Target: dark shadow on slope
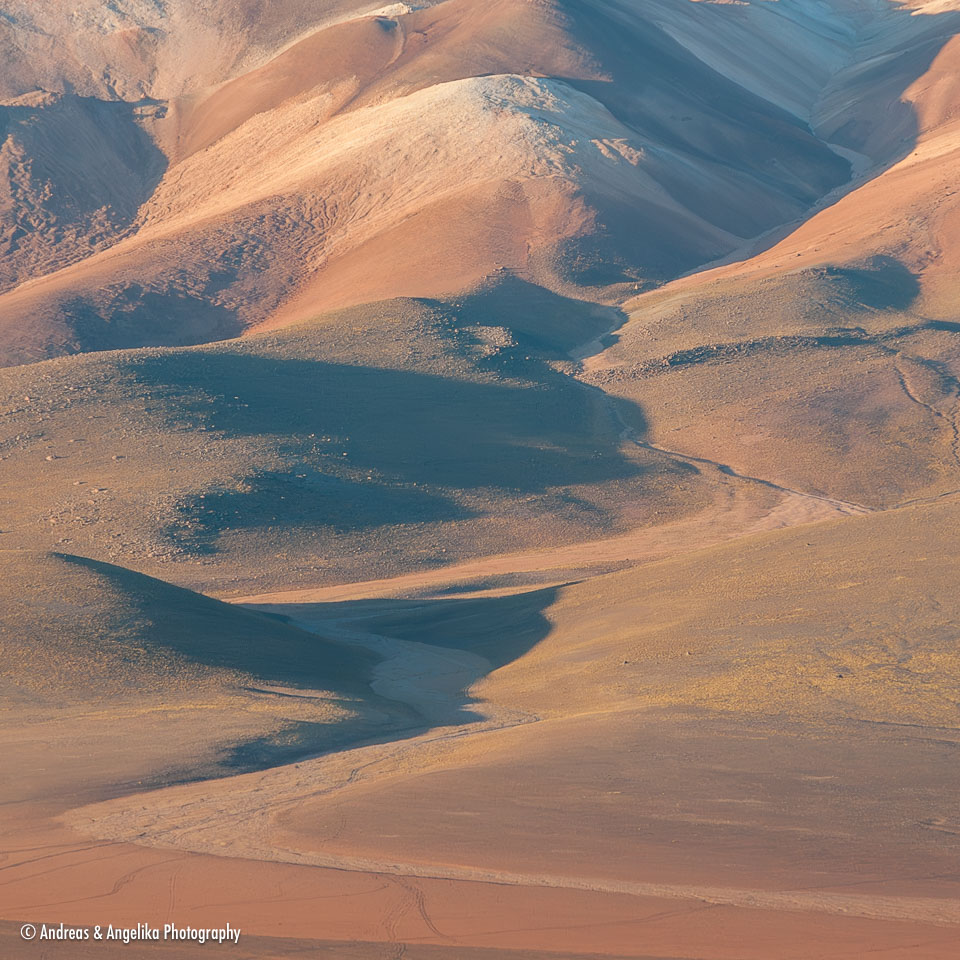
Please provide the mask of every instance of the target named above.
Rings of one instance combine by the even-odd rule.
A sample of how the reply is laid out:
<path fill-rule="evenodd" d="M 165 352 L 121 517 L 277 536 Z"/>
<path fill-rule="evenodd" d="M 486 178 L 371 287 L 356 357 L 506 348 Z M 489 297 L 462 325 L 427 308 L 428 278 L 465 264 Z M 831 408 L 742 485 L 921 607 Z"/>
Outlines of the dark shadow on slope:
<path fill-rule="evenodd" d="M 311 530 L 333 534 L 367 531 L 388 525 L 414 525 L 466 519 L 475 513 L 451 497 L 412 485 L 332 475 L 297 458 L 297 466 L 291 471 L 260 473 L 246 478 L 237 488 L 209 488 L 205 494 L 180 499 L 178 517 L 171 535 L 177 545 L 195 554 L 211 554 L 219 551 L 218 541 L 225 531 L 288 528 L 298 531 Z M 338 469 L 334 462 L 327 470 Z"/>
<path fill-rule="evenodd" d="M 155 100 L 132 103 L 66 95 L 36 93 L 0 109 L 0 140 L 7 140 L 9 149 L 0 160 L 0 177 L 8 188 L 8 203 L 0 205 L 0 289 L 33 276 L 64 267 L 117 239 L 132 225 L 142 204 L 150 197 L 165 172 L 167 161 L 143 126 L 143 120 L 163 116 L 166 106 Z"/>
<path fill-rule="evenodd" d="M 841 69 L 853 71 L 861 97 L 857 109 L 835 110 L 833 119 L 814 134 L 805 122 L 712 69 L 656 24 L 645 21 L 641 27 L 621 16 L 616 5 L 596 0 L 565 0 L 562 8 L 589 49 L 605 51 L 600 63 L 610 79 L 559 78 L 601 102 L 616 118 L 650 142 L 695 158 L 716 170 L 749 177 L 797 208 L 797 220 L 776 213 L 776 204 L 760 203 L 737 207 L 725 191 L 696 186 L 675 163 L 658 164 L 657 180 L 683 205 L 707 221 L 744 238 L 756 238 L 780 225 L 791 232 L 821 208 L 820 202 L 836 189 L 832 204 L 863 181 L 852 181 L 850 163 L 829 149 L 828 142 L 861 153 L 873 151 L 871 177 L 877 177 L 914 151 L 920 129 L 915 111 L 902 95 L 926 72 L 960 26 L 960 12 L 921 13 L 889 0 L 883 13 L 888 42 L 881 57 L 875 47 L 864 52 L 864 60 Z M 636 294 L 721 257 L 719 251 L 693 261 L 688 250 L 674 263 L 670 250 L 645 262 L 639 273 L 627 253 L 644 237 L 639 224 L 627 231 L 615 208 L 585 243 L 567 243 L 561 253 L 576 281 L 586 284 L 634 283 Z M 786 234 L 777 231 L 749 250 L 751 257 L 775 245 Z M 882 136 L 878 135 L 874 114 L 883 115 Z M 871 33 L 865 33 L 865 44 L 877 43 Z M 730 6 L 731 16 L 740 15 L 737 7 Z M 637 247 L 649 258 L 649 247 Z"/>
<path fill-rule="evenodd" d="M 242 451 L 249 445 L 248 463 L 274 463 L 182 501 L 194 546 L 212 549 L 223 531 L 270 525 L 355 530 L 394 524 L 420 524 L 469 517 L 473 509 L 462 501 L 462 494 L 484 497 L 495 492 L 515 497 L 639 477 L 643 468 L 621 454 L 617 428 L 604 406 L 579 384 L 534 357 L 524 364 L 525 379 L 502 379 L 474 371 L 470 379 L 411 371 L 325 362 L 265 351 L 252 340 L 228 347 L 138 356 L 124 362 L 122 371 L 135 377 L 138 395 L 161 401 L 177 428 L 218 437 Z"/>
<path fill-rule="evenodd" d="M 574 32 L 590 49 L 604 51 L 602 65 L 610 80 L 563 79 L 602 103 L 623 124 L 655 142 L 712 164 L 750 173 L 754 178 L 801 202 L 813 202 L 817 196 L 843 181 L 850 165 L 827 149 L 797 117 L 725 77 L 689 51 L 652 20 L 638 22 L 620 16 L 616 5 L 594 0 L 565 0 L 563 8 L 574 24 Z"/>
<path fill-rule="evenodd" d="M 670 216 L 658 211 L 645 200 L 608 202 L 592 191 L 584 194 L 584 200 L 596 213 L 593 230 L 584 236 L 562 241 L 555 247 L 555 257 L 565 277 L 586 288 L 619 291 L 621 296 L 634 296 L 662 285 L 689 270 L 693 270 L 729 249 L 729 244 L 703 233 L 698 223 L 682 234 L 665 228 L 665 220 Z"/>
<path fill-rule="evenodd" d="M 123 366 L 148 388 L 164 387 L 177 413 L 227 437 L 276 437 L 299 443 L 322 460 L 341 463 L 350 473 L 374 470 L 386 478 L 470 489 L 495 487 L 535 493 L 553 485 L 600 482 L 634 475 L 638 468 L 618 455 L 617 434 L 594 431 L 595 410 L 582 386 L 532 359 L 527 381 L 462 379 L 407 370 L 387 369 L 256 354 L 238 349 L 146 355 Z"/>
<path fill-rule="evenodd" d="M 722 75 L 688 50 L 652 20 L 636 21 L 623 16 L 616 5 L 588 0 L 566 0 L 562 7 L 573 23 L 573 32 L 589 49 L 602 51 L 600 62 L 608 80 L 560 78 L 605 106 L 623 125 L 637 133 L 646 151 L 644 165 L 675 200 L 704 221 L 741 238 L 757 235 L 798 214 L 850 177 L 850 165 L 818 139 L 800 119 Z M 593 245 L 597 246 L 605 231 L 627 249 L 643 240 L 643 223 L 636 223 L 631 234 L 623 223 L 616 223 L 616 207 Z M 717 189 L 725 181 L 742 186 L 752 183 L 759 202 L 743 204 L 741 191 Z M 702 183 L 688 174 L 687 164 L 677 156 L 694 160 L 717 179 Z M 658 279 L 667 279 L 668 258 L 663 256 L 660 270 L 646 271 Z M 693 268 L 688 250 L 680 269 Z M 664 237 L 649 237 L 651 245 Z M 615 256 L 617 246 L 607 243 Z"/>
<path fill-rule="evenodd" d="M 547 636 L 551 626 L 544 613 L 556 602 L 561 587 L 551 586 L 503 596 L 494 596 L 412 599 L 364 600 L 322 604 L 323 615 L 355 622 L 360 629 L 401 639 L 476 653 L 489 661 L 492 670 L 507 665 L 525 654 Z"/>
<path fill-rule="evenodd" d="M 333 642 L 262 615 L 111 564 L 79 556 L 57 554 L 59 561 L 86 570 L 111 591 L 102 595 L 120 597 L 120 602 L 106 604 L 95 635 L 69 640 L 93 645 L 102 652 L 93 662 L 151 655 L 168 651 L 202 666 L 246 673 L 263 682 L 354 693 L 362 691 L 376 658 L 366 652 Z M 137 674 L 137 659 L 130 659 L 131 673 Z M 148 685 L 137 685 L 141 693 L 151 692 Z M 55 633 L 46 642 L 56 644 L 60 639 Z"/>
<path fill-rule="evenodd" d="M 377 728 L 370 724 L 359 724 L 346 721 L 335 725 L 314 721 L 300 721 L 288 720 L 277 732 L 233 744 L 220 751 L 216 769 L 192 780 L 199 780 L 229 776 L 297 762 L 337 752 L 344 749 L 354 749 L 375 743 L 387 743 L 405 739 L 423 732 L 422 718 L 410 709 L 405 719 L 395 720 L 388 733 L 372 734 Z M 169 782 L 157 785 L 168 786 Z"/>
<path fill-rule="evenodd" d="M 813 271 L 815 276 L 821 276 L 840 289 L 846 300 L 851 306 L 875 310 L 888 310 L 905 311 L 912 305 L 921 292 L 919 278 L 896 258 L 884 255 L 875 255 L 863 264 L 857 264 L 845 267 L 829 267 Z"/>
<path fill-rule="evenodd" d="M 36 742 L 41 781 L 49 770 L 58 789 L 68 789 L 78 802 L 224 775 L 338 748 L 352 742 L 412 727 L 421 722 L 416 712 L 376 697 L 368 684 L 379 657 L 371 652 L 111 564 L 75 555 L 0 550 L 0 697 L 18 719 L 28 723 L 60 716 L 48 741 Z M 0 787 L 12 788 L 9 776 L 2 776 Z M 69 772 L 59 781 L 59 767 Z"/>
<path fill-rule="evenodd" d="M 146 291 L 138 284 L 130 284 L 113 291 L 99 291 L 95 298 L 76 297 L 62 303 L 61 312 L 71 331 L 77 352 L 99 351 L 143 347 L 197 345 L 240 335 L 243 327 L 235 311 L 214 302 L 205 294 L 196 294 L 170 290 L 162 292 Z"/>
<path fill-rule="evenodd" d="M 697 305 L 696 321 L 704 336 L 723 329 L 725 318 L 734 313 L 743 318 L 773 316 L 776 304 L 784 327 L 793 327 L 792 332 L 730 341 L 711 342 L 641 361 L 635 369 L 645 375 L 668 372 L 672 368 L 711 362 L 727 363 L 761 354 L 784 356 L 795 350 L 862 346 L 867 347 L 887 344 L 927 331 L 956 332 L 960 326 L 949 321 L 924 321 L 888 326 L 891 319 L 904 320 L 903 314 L 912 305 L 920 291 L 918 278 L 893 257 L 875 256 L 862 266 L 815 268 L 771 278 L 756 288 L 735 297 L 724 295 Z"/>
<path fill-rule="evenodd" d="M 477 722 L 478 715 L 466 690 L 489 672 L 517 660 L 532 649 L 550 633 L 551 625 L 544 613 L 555 603 L 560 588 L 553 586 L 501 597 L 406 600 L 368 600 L 307 604 L 276 604 L 252 609 L 284 615 L 289 621 L 319 634 L 336 637 L 339 631 L 374 634 L 447 650 L 461 650 L 480 656 L 487 664 L 464 678 L 463 690 L 451 701 L 449 711 L 440 722 L 444 725 Z"/>

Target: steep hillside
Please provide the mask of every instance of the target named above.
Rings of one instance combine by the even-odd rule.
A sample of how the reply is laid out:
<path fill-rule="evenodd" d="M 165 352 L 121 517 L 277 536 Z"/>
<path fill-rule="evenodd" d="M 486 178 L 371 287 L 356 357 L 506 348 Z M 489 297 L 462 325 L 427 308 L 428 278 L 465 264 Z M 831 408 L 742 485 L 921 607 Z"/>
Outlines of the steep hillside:
<path fill-rule="evenodd" d="M 415 717 L 375 696 L 367 685 L 378 658 L 363 651 L 307 634 L 274 618 L 254 614 L 113 565 L 68 554 L 5 550 L 0 552 L 0 741 L 6 759 L 0 789 L 3 802 L 101 796 L 129 791 L 131 785 L 219 775 L 362 738 L 414 722 Z"/>
<path fill-rule="evenodd" d="M 123 139 L 150 136 L 165 159 L 153 165 L 160 182 L 138 185 L 136 222 L 122 207 L 109 211 L 110 228 L 84 245 L 52 243 L 62 232 L 91 233 L 88 215 L 62 202 L 69 171 L 49 170 L 50 197 L 35 188 L 14 199 L 8 214 L 11 231 L 36 206 L 55 227 L 41 253 L 10 248 L 9 281 L 38 277 L 0 298 L 0 359 L 13 364 L 79 350 L 216 340 L 265 322 L 284 323 L 326 309 L 402 295 L 433 296 L 463 292 L 504 268 L 563 293 L 579 288 L 605 298 L 653 285 L 737 248 L 743 240 L 797 216 L 849 176 L 849 163 L 810 133 L 803 118 L 729 79 L 663 30 L 657 8 L 500 0 L 490 7 L 452 0 L 423 8 L 393 5 L 374 15 L 349 18 L 333 13 L 314 28 L 275 37 L 276 52 L 248 70 L 244 59 L 219 61 L 225 83 L 179 74 L 166 59 L 191 30 L 185 8 L 175 7 L 154 26 L 157 47 L 144 61 L 137 94 L 106 96 L 132 112 L 124 130 L 103 130 L 105 149 L 119 154 Z M 38 116 L 63 141 L 84 136 L 71 117 L 43 108 Z M 235 37 L 218 39 L 217 51 L 257 50 L 241 17 Z M 103 22 L 96 53 L 112 64 L 107 38 L 120 28 Z M 31 36 L 28 18 L 6 25 L 16 39 Z M 264 20 L 282 33 L 283 12 Z M 709 30 L 714 14 L 705 12 L 699 31 Z M 42 89 L 70 86 L 65 78 Z"/>
<path fill-rule="evenodd" d="M 142 203 L 149 197 L 165 167 L 164 158 L 142 126 L 144 118 L 160 108 L 36 91 L 0 105 L 0 290 L 83 258 L 106 246 L 129 230 Z"/>
<path fill-rule="evenodd" d="M 757 238 L 720 266 L 685 277 L 626 303 L 631 320 L 587 364 L 587 380 L 646 409 L 648 440 L 656 446 L 723 463 L 738 472 L 871 506 L 888 506 L 914 498 L 933 497 L 960 489 L 960 333 L 955 310 L 958 272 L 953 179 L 959 158 L 955 110 L 958 13 L 949 5 L 935 5 L 879 19 L 857 39 L 862 57 L 837 73 L 812 116 L 813 130 L 863 155 L 859 177 L 845 194 L 831 197 L 814 215 Z"/>
<path fill-rule="evenodd" d="M 304 634 L 285 625 L 109 564 L 68 555 L 5 551 L 0 556 L 4 596 L 0 634 L 4 696 L 36 697 L 48 703 L 144 701 L 151 698 L 196 698 L 261 682 L 320 686 L 334 691 L 345 684 L 345 695 L 361 689 L 363 675 L 374 661 L 340 646 Z"/>
<path fill-rule="evenodd" d="M 343 311 L 284 331 L 203 348 L 123 352 L 65 359 L 1 371 L 0 454 L 5 477 L 0 528 L 3 545 L 81 552 L 185 583 L 227 590 L 294 582 L 341 582 L 436 565 L 469 556 L 598 537 L 694 510 L 712 498 L 694 472 L 657 454 L 621 448 L 621 428 L 602 395 L 575 382 L 554 346 L 526 336 L 523 308 L 533 304 L 543 317 L 557 316 L 553 340 L 562 345 L 609 324 L 606 312 L 573 301 L 543 300 L 535 289 L 507 283 L 460 303 L 398 301 Z M 518 329 L 493 325 L 491 311 L 520 306 Z"/>

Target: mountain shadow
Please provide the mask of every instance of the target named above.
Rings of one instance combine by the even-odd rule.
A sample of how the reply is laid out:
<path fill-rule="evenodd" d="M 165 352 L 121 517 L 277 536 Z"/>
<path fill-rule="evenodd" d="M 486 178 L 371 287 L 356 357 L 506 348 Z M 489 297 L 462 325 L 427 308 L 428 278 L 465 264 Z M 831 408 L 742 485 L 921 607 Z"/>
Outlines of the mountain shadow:
<path fill-rule="evenodd" d="M 179 427 L 222 438 L 243 468 L 233 481 L 207 485 L 202 492 L 182 495 L 178 503 L 180 533 L 195 548 L 212 549 L 221 533 L 270 525 L 352 531 L 396 524 L 414 525 L 472 517 L 492 496 L 539 497 L 551 491 L 640 478 L 645 468 L 621 454 L 617 429 L 600 400 L 582 386 L 535 358 L 524 364 L 525 378 L 463 377 L 298 358 L 263 350 L 254 340 L 216 349 L 140 355 L 123 361 L 122 372 L 133 376 L 138 396 L 161 399 Z"/>

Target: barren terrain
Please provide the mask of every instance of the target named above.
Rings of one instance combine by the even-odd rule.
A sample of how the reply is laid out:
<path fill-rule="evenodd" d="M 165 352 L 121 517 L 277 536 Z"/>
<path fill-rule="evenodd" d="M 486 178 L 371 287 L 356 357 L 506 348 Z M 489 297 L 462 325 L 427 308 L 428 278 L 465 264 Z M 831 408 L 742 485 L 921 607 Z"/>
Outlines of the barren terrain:
<path fill-rule="evenodd" d="M 85 0 L 69 5 L 0 0 L 0 940 L 4 958 L 332 957 L 376 960 L 782 960 L 954 957 L 958 928 L 960 385 L 956 200 L 959 4 L 951 0 L 495 0 L 381 4 L 356 0 Z M 240 947 L 24 942 L 24 923 L 240 926 Z"/>

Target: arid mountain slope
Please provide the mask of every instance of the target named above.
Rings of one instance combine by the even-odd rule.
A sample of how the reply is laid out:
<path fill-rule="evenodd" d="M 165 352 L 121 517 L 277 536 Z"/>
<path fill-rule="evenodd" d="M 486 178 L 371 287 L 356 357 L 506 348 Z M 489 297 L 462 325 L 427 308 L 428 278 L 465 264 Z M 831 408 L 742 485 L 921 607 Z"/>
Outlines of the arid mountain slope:
<path fill-rule="evenodd" d="M 157 108 L 37 91 L 0 104 L 0 289 L 77 260 L 113 242 L 132 226 L 142 203 L 149 197 L 165 167 L 164 158 L 143 127 L 143 119 Z"/>
<path fill-rule="evenodd" d="M 0 0 L 0 504 L 0 790 L 4 950 L 23 921 L 243 923 L 246 954 L 502 960 L 685 957 L 701 960 L 953 960 L 960 917 L 957 880 L 960 360 L 956 202 L 959 0 L 454 0 L 376 5 L 350 0 L 79 0 L 71 4 Z"/>
<path fill-rule="evenodd" d="M 550 632 L 531 652 L 496 671 L 473 692 L 478 696 L 516 705 L 522 702 L 541 715 L 569 714 L 574 701 L 614 710 L 630 707 L 699 707 L 736 714 L 800 719 L 952 725 L 955 718 L 960 666 L 954 627 L 959 602 L 954 590 L 958 545 L 955 533 L 960 504 L 955 496 L 942 502 L 770 533 L 691 555 L 563 588 L 544 611 Z"/>
<path fill-rule="evenodd" d="M 378 658 L 365 652 L 306 633 L 273 618 L 257 615 L 113 565 L 60 553 L 2 550 L 0 554 L 0 687 L 3 703 L 0 739 L 5 760 L 0 789 L 3 803 L 33 798 L 48 803 L 68 797 L 117 795 L 135 784 L 166 782 L 187 777 L 222 775 L 243 766 L 256 766 L 412 723 L 412 716 L 375 696 L 366 684 Z"/>
<path fill-rule="evenodd" d="M 687 293 L 665 291 L 637 304 L 630 323 L 619 331 L 616 343 L 588 362 L 587 380 L 611 394 L 630 399 L 624 414 L 644 409 L 646 435 L 652 446 L 723 463 L 738 473 L 872 507 L 891 506 L 914 498 L 933 497 L 960 489 L 960 408 L 960 326 L 953 320 L 933 320 L 918 304 L 918 278 L 890 256 L 877 256 L 842 267 L 820 266 L 754 281 L 717 283 Z"/>
<path fill-rule="evenodd" d="M 111 565 L 68 555 L 5 551 L 0 556 L 4 597 L 0 630 L 4 699 L 15 695 L 53 702 L 115 702 L 202 696 L 256 682 L 323 684 L 333 690 L 343 683 L 354 690 L 371 659 L 270 620 Z"/>
<path fill-rule="evenodd" d="M 694 472 L 657 454 L 621 447 L 621 427 L 602 395 L 574 381 L 560 348 L 600 332 L 617 312 L 545 295 L 537 287 L 506 283 L 459 302 L 395 301 L 341 312 L 274 333 L 202 348 L 130 351 L 68 358 L 1 371 L 0 457 L 4 473 L 0 538 L 6 547 L 39 547 L 83 553 L 183 583 L 230 590 L 287 583 L 367 579 L 483 554 L 608 535 L 695 509 L 713 499 Z M 551 344 L 533 340 L 525 328 L 528 313 L 556 317 Z"/>
<path fill-rule="evenodd" d="M 328 25 L 381 10 L 385 5 L 357 0 L 165 0 L 117 0 L 106 5 L 99 0 L 78 0 L 67 8 L 56 4 L 37 5 L 29 0 L 3 0 L 0 28 L 6 64 L 0 88 L 4 97 L 18 96 L 37 88 L 103 99 L 170 99 L 223 82 L 237 73 L 255 68 L 304 34 Z M 387 11 L 405 7 L 401 4 L 386 4 Z"/>
<path fill-rule="evenodd" d="M 956 313 L 958 232 L 954 184 L 960 159 L 957 120 L 957 13 L 940 6 L 935 14 L 900 15 L 919 30 L 913 35 L 868 34 L 862 43 L 873 56 L 839 74 L 819 108 L 816 130 L 867 157 L 856 184 L 806 220 L 788 225 L 746 246 L 723 265 L 685 277 L 627 303 L 630 319 L 603 353 L 588 360 L 588 380 L 645 408 L 652 444 L 722 462 L 739 472 L 874 506 L 889 505 L 913 498 L 937 496 L 960 488 L 960 331 Z M 837 86 L 843 76 L 864 94 L 855 102 Z M 895 86 L 904 92 L 895 103 L 887 96 Z M 886 56 L 876 51 L 895 38 Z"/>
<path fill-rule="evenodd" d="M 137 184 L 142 205 L 134 222 L 119 208 L 87 246 L 54 243 L 61 232 L 89 232 L 82 215 L 61 202 L 63 171 L 32 172 L 9 211 L 8 283 L 32 279 L 0 299 L 3 353 L 8 364 L 91 348 L 204 341 L 238 333 L 252 325 L 308 317 L 322 309 L 401 295 L 433 296 L 466 290 L 503 268 L 562 292 L 577 287 L 607 296 L 657 283 L 734 249 L 745 239 L 796 216 L 849 177 L 849 165 L 806 128 L 806 118 L 737 83 L 694 55 L 689 30 L 707 36 L 716 15 L 703 4 L 689 4 L 683 46 L 661 26 L 658 6 L 504 0 L 488 6 L 451 0 L 419 10 L 395 5 L 377 16 L 335 17 L 276 43 L 275 55 L 226 63 L 220 80 L 181 76 L 164 59 L 187 30 L 183 9 L 161 21 L 156 60 L 146 60 L 122 130 L 98 129 L 107 144 L 149 135 L 165 159 L 158 184 Z M 16 244 L 16 228 L 29 206 L 48 222 L 46 264 Z M 67 140 L 80 134 L 38 101 L 36 120 Z M 221 48 L 257 50 L 240 19 L 236 35 Z M 105 25 L 97 55 L 112 63 Z M 8 146 L 23 155 L 29 148 L 14 130 Z M 74 88 L 62 77 L 41 89 Z M 27 21 L 7 27 L 19 39 Z M 280 32 L 284 15 L 267 18 Z"/>

